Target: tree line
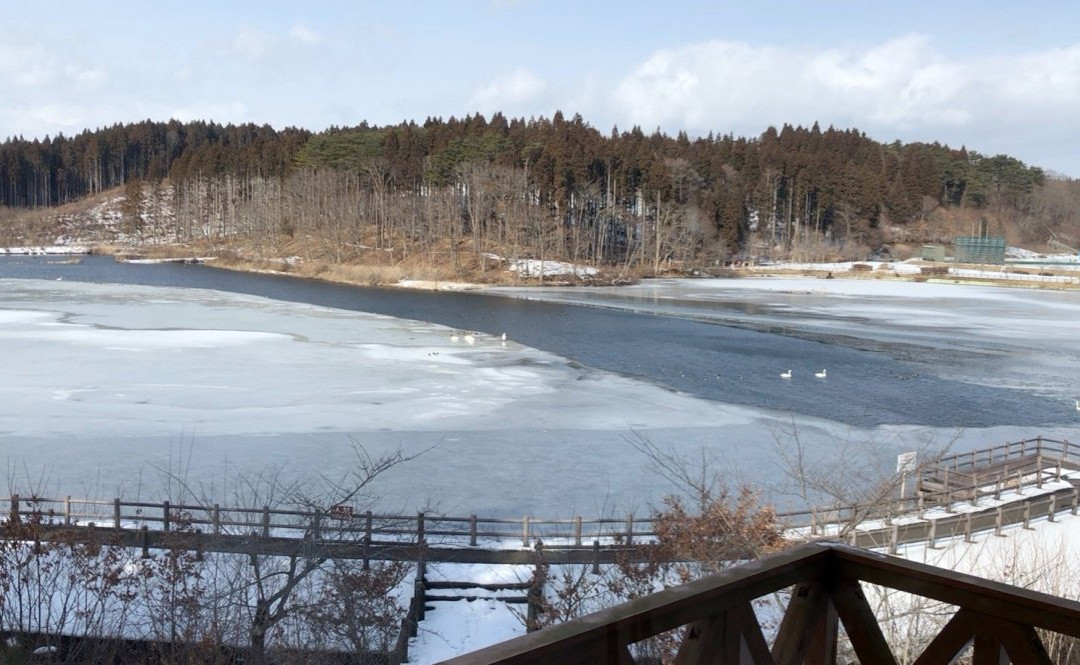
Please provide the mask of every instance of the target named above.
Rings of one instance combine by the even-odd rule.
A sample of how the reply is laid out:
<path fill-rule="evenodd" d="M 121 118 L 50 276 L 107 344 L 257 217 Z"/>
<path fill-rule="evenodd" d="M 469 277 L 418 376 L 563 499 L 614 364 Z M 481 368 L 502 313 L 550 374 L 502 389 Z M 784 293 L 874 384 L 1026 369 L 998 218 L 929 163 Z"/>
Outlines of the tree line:
<path fill-rule="evenodd" d="M 348 253 L 349 245 L 368 246 L 400 255 L 425 253 L 449 240 L 455 264 L 459 248 L 507 252 L 599 263 L 658 266 L 662 261 L 715 259 L 745 249 L 752 238 L 771 247 L 791 248 L 810 240 L 872 248 L 880 244 L 882 228 L 921 220 L 934 207 L 1010 210 L 1015 217 L 1029 218 L 1038 211 L 1035 194 L 1046 180 L 1043 171 L 1006 155 L 988 156 L 935 143 L 879 143 L 857 130 L 783 125 L 751 138 L 712 134 L 692 139 L 686 134 L 644 133 L 640 127 L 603 134 L 576 115 L 569 119 L 557 112 L 550 118 L 506 118 L 500 113 L 379 126 L 332 127 L 317 134 L 298 128 L 145 121 L 41 140 L 9 139 L 0 146 L 0 205 L 15 209 L 54 206 L 125 184 L 129 198 L 138 198 L 147 184 L 168 184 L 171 232 L 180 242 L 250 233 L 274 243 L 274 238 L 318 234 L 330 254 Z"/>

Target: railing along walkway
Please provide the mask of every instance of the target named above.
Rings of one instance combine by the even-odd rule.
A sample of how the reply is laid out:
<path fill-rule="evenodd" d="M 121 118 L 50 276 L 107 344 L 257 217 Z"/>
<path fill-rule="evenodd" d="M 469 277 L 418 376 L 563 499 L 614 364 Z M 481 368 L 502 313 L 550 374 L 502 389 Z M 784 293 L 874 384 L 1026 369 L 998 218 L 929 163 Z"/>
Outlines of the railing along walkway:
<path fill-rule="evenodd" d="M 210 551 L 292 555 L 318 548 L 338 558 L 400 560 L 456 561 L 466 563 L 533 563 L 536 543 L 541 540 L 548 563 L 608 563 L 624 558 L 646 558 L 649 544 L 656 541 L 651 518 L 564 519 L 456 517 L 419 512 L 414 516 L 358 512 L 348 505 L 335 505 L 324 509 L 242 508 L 187 503 L 11 496 L 9 515 L 12 522 L 34 520 L 55 537 L 80 538 L 144 548 L 181 547 Z M 920 471 L 915 496 L 885 501 L 873 506 L 847 506 L 777 514 L 777 521 L 792 533 L 808 537 L 841 537 L 860 547 L 892 547 L 925 540 L 932 548 L 938 540 L 1006 526 L 1069 510 L 1075 515 L 1080 496 L 1074 487 L 1042 492 L 1046 482 L 1061 482 L 1069 470 L 1080 469 L 1080 445 L 1039 437 L 945 457 Z M 988 508 L 954 510 L 958 503 L 1013 492 L 1015 501 Z M 1041 492 L 1022 496 L 1029 487 Z"/>

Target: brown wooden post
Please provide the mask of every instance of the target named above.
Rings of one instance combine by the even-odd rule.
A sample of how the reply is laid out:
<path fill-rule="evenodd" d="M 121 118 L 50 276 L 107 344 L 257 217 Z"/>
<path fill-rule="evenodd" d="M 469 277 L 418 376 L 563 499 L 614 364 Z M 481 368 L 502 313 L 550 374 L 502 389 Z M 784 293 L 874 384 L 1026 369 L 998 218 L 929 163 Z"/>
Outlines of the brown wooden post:
<path fill-rule="evenodd" d="M 212 514 L 213 534 L 220 534 L 222 525 L 221 526 L 220 509 L 219 505 L 215 503 L 212 507 Z"/>
<path fill-rule="evenodd" d="M 166 500 L 167 501 L 163 501 L 162 508 L 162 531 L 170 531 L 170 502 Z"/>
<path fill-rule="evenodd" d="M 1001 490 L 1002 485 L 1001 478 L 997 478 L 995 482 L 995 486 L 994 499 L 996 500 L 1000 500 Z"/>
<path fill-rule="evenodd" d="M 362 569 L 366 571 L 370 569 L 369 551 L 372 543 L 373 533 L 373 517 L 371 509 L 365 512 L 365 532 L 363 540 L 363 558 Z"/>
<path fill-rule="evenodd" d="M 1062 461 L 1059 459 L 1056 466 L 1056 478 L 1058 481 L 1062 481 Z"/>
<path fill-rule="evenodd" d="M 582 543 L 582 516 L 576 516 L 574 523 L 574 532 L 575 546 L 581 547 Z"/>
<path fill-rule="evenodd" d="M 1048 508 L 1048 521 L 1053 522 L 1055 521 L 1056 505 L 1056 501 L 1057 497 L 1055 493 L 1050 496 L 1050 500 Z"/>
<path fill-rule="evenodd" d="M 633 541 L 633 515 L 632 513 L 627 516 L 626 523 L 626 544 L 631 545 Z"/>
<path fill-rule="evenodd" d="M 425 540 L 425 514 L 423 511 L 419 511 L 417 517 L 417 529 L 416 533 L 417 537 L 417 543 L 422 544 Z"/>
<path fill-rule="evenodd" d="M 1023 515 L 1023 529 L 1030 529 L 1030 523 L 1031 503 L 1025 503 Z"/>
<path fill-rule="evenodd" d="M 322 536 L 321 528 L 322 516 L 322 512 L 320 509 L 316 509 L 314 513 L 313 520 L 312 536 L 314 540 L 321 540 Z"/>
<path fill-rule="evenodd" d="M 469 530 L 469 542 L 470 546 L 477 547 L 477 515 L 475 514 L 470 515 Z"/>
<path fill-rule="evenodd" d="M 968 512 L 965 516 L 965 543 L 974 543 L 971 536 L 972 518 L 972 513 Z"/>
<path fill-rule="evenodd" d="M 72 515 L 71 508 L 71 496 L 67 495 L 64 501 L 64 518 L 65 524 L 70 524 Z"/>
<path fill-rule="evenodd" d="M 118 530 L 121 529 L 121 502 L 119 498 L 114 498 L 113 507 L 113 515 L 114 529 Z"/>
<path fill-rule="evenodd" d="M 522 542 L 523 546 L 528 546 L 530 541 L 530 517 L 527 515 L 522 518 Z"/>
<path fill-rule="evenodd" d="M 142 558 L 149 558 L 149 546 L 148 525 L 143 524 L 140 531 L 141 537 Z"/>
<path fill-rule="evenodd" d="M 890 554 L 896 554 L 898 551 L 898 525 L 894 523 L 891 528 L 889 534 L 890 542 L 889 546 L 889 550 Z"/>
<path fill-rule="evenodd" d="M 973 470 L 972 479 L 972 490 L 971 505 L 973 506 L 977 504 L 979 486 L 978 481 L 977 474 Z"/>
<path fill-rule="evenodd" d="M 201 529 L 194 529 L 195 547 L 195 555 L 196 561 L 203 561 L 204 557 L 202 535 Z"/>
<path fill-rule="evenodd" d="M 995 536 L 1003 536 L 1002 530 L 1003 526 L 1003 506 L 998 506 L 996 510 L 995 525 Z"/>
<path fill-rule="evenodd" d="M 1080 507 L 1080 488 L 1074 488 L 1073 491 L 1071 511 L 1071 515 L 1077 515 L 1078 507 Z"/>
<path fill-rule="evenodd" d="M 1041 489 L 1043 486 L 1043 459 L 1042 454 L 1041 447 L 1036 459 L 1037 479 L 1037 487 Z"/>
<path fill-rule="evenodd" d="M 936 536 L 938 520 L 933 518 L 930 522 L 930 526 L 927 540 L 929 541 L 927 545 L 928 549 L 936 549 Z"/>
<path fill-rule="evenodd" d="M 593 541 L 593 556 L 592 573 L 598 575 L 600 574 L 599 560 L 600 554 L 600 544 L 598 539 Z"/>
<path fill-rule="evenodd" d="M 1023 495 L 1023 478 L 1022 471 L 1018 470 L 1016 474 L 1016 478 L 1017 492 L 1018 494 Z"/>
<path fill-rule="evenodd" d="M 11 494 L 10 503 L 10 515 L 9 520 L 11 524 L 16 524 L 21 521 L 19 512 L 20 502 L 19 494 Z"/>
<path fill-rule="evenodd" d="M 264 505 L 262 515 L 262 534 L 264 538 L 268 538 L 270 535 L 270 525 L 271 521 L 270 508 L 268 505 Z"/>

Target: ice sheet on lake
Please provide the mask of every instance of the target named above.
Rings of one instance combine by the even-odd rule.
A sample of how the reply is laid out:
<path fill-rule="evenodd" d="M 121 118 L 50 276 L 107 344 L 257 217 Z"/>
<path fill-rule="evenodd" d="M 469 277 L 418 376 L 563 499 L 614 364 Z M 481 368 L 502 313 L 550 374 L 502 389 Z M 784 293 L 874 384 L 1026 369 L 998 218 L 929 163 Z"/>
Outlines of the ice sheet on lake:
<path fill-rule="evenodd" d="M 898 427 L 863 433 L 825 421 L 696 399 L 645 383 L 579 366 L 563 358 L 495 338 L 481 338 L 473 345 L 452 341 L 450 330 L 433 324 L 206 290 L 0 279 L 0 346 L 5 352 L 4 380 L 0 386 L 0 461 L 6 462 L 9 491 L 29 487 L 51 493 L 157 498 L 176 490 L 179 478 L 205 496 L 227 501 L 237 472 L 281 474 L 285 478 L 317 479 L 346 473 L 355 460 L 353 446 L 360 443 L 376 455 L 400 448 L 423 455 L 396 469 L 371 488 L 387 511 L 434 507 L 443 513 L 557 516 L 647 513 L 651 504 L 673 488 L 631 442 L 641 438 L 693 460 L 706 455 L 736 482 L 772 483 L 779 474 L 776 451 L 794 427 L 809 451 L 831 456 L 837 438 L 865 441 L 861 454 L 889 469 L 897 452 L 920 442 L 955 439 L 971 447 L 1038 434 L 1006 428 L 958 433 Z M 1071 341 L 1058 340 L 1044 350 L 1071 349 Z M 708 293 L 713 283 L 693 282 L 694 293 Z M 1042 435 L 1068 438 L 1068 432 L 1043 430 Z M 752 280 L 725 281 L 745 290 Z"/>

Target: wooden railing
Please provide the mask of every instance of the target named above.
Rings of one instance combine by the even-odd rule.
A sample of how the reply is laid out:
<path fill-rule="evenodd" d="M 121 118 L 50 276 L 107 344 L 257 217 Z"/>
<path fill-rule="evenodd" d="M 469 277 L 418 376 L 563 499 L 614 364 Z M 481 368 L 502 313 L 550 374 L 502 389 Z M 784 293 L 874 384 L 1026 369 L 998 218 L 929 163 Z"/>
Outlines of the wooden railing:
<path fill-rule="evenodd" d="M 49 523 L 93 525 L 117 529 L 188 530 L 213 535 L 229 534 L 308 540 L 353 541 L 363 543 L 450 543 L 472 547 L 518 541 L 527 549 L 540 540 L 548 550 L 579 549 L 616 544 L 627 546 L 655 541 L 655 528 L 651 517 L 542 519 L 526 516 L 519 519 L 445 516 L 422 512 L 410 516 L 357 512 L 348 506 L 330 506 L 325 509 L 288 509 L 277 507 L 231 507 L 186 503 L 39 497 L 10 496 L 11 519 L 36 518 Z M 1046 506 L 1033 499 L 1022 501 L 1027 507 L 997 511 L 993 524 L 970 514 L 941 516 L 933 527 L 895 526 L 892 519 L 901 515 L 921 517 L 931 508 L 951 508 L 958 501 L 975 501 L 984 496 L 1000 497 L 1005 490 L 1041 489 L 1048 480 L 1061 480 L 1066 471 L 1080 468 L 1080 445 L 1040 437 L 948 456 L 920 470 L 914 497 L 884 499 L 873 505 L 836 506 L 776 514 L 777 522 L 788 530 L 801 530 L 809 537 L 830 536 L 838 524 L 854 536 L 852 543 L 869 548 L 971 533 L 973 529 L 997 528 L 1043 513 Z M 1075 512 L 1078 499 L 1076 491 L 1059 490 L 1050 498 L 1049 516 L 1068 508 Z M 881 527 L 856 529 L 851 527 L 872 520 L 882 521 Z"/>
<path fill-rule="evenodd" d="M 181 503 L 73 498 L 28 497 L 16 494 L 10 497 L 10 517 L 16 520 L 33 517 L 51 523 L 93 525 L 118 529 L 147 526 L 162 531 L 195 529 L 208 534 L 250 534 L 266 537 L 274 536 L 315 539 L 328 538 L 391 542 L 450 541 L 476 547 L 488 541 L 521 541 L 523 547 L 530 547 L 539 539 L 549 548 L 590 546 L 595 541 L 616 541 L 628 545 L 640 539 L 648 541 L 655 536 L 652 519 L 639 517 L 584 519 L 580 516 L 566 519 L 539 519 L 528 516 L 518 519 L 470 516 L 456 517 L 420 512 L 414 515 L 377 514 L 371 511 L 354 512 L 339 506 L 321 510 L 286 509 L 275 507 L 243 508 Z"/>
<path fill-rule="evenodd" d="M 878 585 L 956 607 L 955 612 L 935 630 L 937 634 L 912 650 L 922 652 L 914 661 L 917 665 L 950 664 L 971 645 L 974 663 L 1027 663 L 1047 665 L 1053 661 L 1037 629 L 1080 639 L 1080 603 L 934 567 L 877 554 L 834 543 L 812 543 L 677 587 L 445 661 L 443 665 L 528 665 L 544 663 L 633 665 L 633 644 L 681 627 L 677 663 L 712 663 L 724 665 L 791 665 L 799 663 L 837 663 L 839 658 L 878 665 L 893 665 L 898 662 L 880 627 L 877 614 L 864 593 L 863 583 Z M 790 597 L 777 630 L 763 629 L 751 601 L 789 589 Z M 841 642 L 841 624 L 848 643 Z"/>
<path fill-rule="evenodd" d="M 923 467 L 918 471 L 915 492 L 905 498 L 886 497 L 872 505 L 863 504 L 814 508 L 809 511 L 778 513 L 777 521 L 792 529 L 808 528 L 809 535 L 827 535 L 827 528 L 836 525 L 849 525 L 875 519 L 891 522 L 892 518 L 903 515 L 922 517 L 928 511 L 935 508 L 947 509 L 962 501 L 974 502 L 983 497 L 1000 498 L 1003 492 L 1012 490 L 1022 493 L 1031 487 L 1041 491 L 1050 480 L 1060 481 L 1068 471 L 1080 469 L 1080 445 L 1058 440 L 1038 437 L 947 456 Z M 1060 492 L 1058 507 L 1067 506 L 1070 492 Z"/>

